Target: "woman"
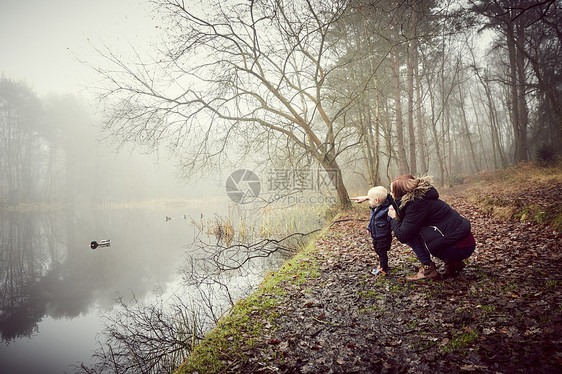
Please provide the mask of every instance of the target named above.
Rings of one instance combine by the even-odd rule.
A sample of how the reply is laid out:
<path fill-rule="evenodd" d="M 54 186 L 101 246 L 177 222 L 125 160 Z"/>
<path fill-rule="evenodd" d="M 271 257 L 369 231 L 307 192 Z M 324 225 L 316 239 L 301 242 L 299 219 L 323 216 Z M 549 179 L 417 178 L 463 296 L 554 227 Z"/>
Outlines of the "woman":
<path fill-rule="evenodd" d="M 445 262 L 446 267 L 444 275 L 449 276 L 453 275 L 464 268 L 463 260 L 469 257 L 475 251 L 475 241 L 472 235 L 470 223 L 467 219 L 462 217 L 445 202 L 439 199 L 439 195 L 436 189 L 431 185 L 429 177 L 415 178 L 410 175 L 404 175 L 393 179 L 391 186 L 391 193 L 399 207 L 397 213 L 392 207 L 388 214 L 391 219 L 391 227 L 397 239 L 402 243 L 406 243 L 411 247 L 422 264 L 417 274 L 405 278 L 409 280 L 419 280 L 429 278 L 439 278 L 435 264 L 431 259 L 431 255 L 441 259 Z"/>

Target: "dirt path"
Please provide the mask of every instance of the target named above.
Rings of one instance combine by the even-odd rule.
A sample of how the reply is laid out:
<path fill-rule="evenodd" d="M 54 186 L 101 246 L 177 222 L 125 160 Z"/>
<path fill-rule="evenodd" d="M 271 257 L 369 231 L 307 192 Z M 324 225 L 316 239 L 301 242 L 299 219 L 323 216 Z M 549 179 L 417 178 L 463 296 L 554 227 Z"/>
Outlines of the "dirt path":
<path fill-rule="evenodd" d="M 300 285 L 287 285 L 287 293 L 278 307 L 279 318 L 261 342 L 245 352 L 246 362 L 233 363 L 235 369 L 244 372 L 289 373 L 441 373 L 464 372 L 493 373 L 549 373 L 562 372 L 562 309 L 561 299 L 562 263 L 562 236 L 536 224 L 521 222 L 505 222 L 477 212 L 476 208 L 461 197 L 448 196 L 443 198 L 471 221 L 477 244 L 477 251 L 467 262 L 467 267 L 458 277 L 438 282 L 406 282 L 404 276 L 417 271 L 418 263 L 409 248 L 394 241 L 390 255 L 391 276 L 376 280 L 369 272 L 377 263 L 375 254 L 370 248 L 370 238 L 365 228 L 369 210 L 363 210 L 341 218 L 349 220 L 337 223 L 316 244 L 320 261 L 320 275 Z"/>

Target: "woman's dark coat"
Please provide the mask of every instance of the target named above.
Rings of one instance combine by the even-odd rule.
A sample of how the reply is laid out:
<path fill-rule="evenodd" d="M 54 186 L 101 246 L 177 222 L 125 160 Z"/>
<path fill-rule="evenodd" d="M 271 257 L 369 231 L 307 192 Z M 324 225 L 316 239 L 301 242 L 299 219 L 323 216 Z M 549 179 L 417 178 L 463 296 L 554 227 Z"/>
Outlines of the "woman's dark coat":
<path fill-rule="evenodd" d="M 398 215 L 402 218 L 398 220 L 395 219 L 391 220 L 391 227 L 397 239 L 403 243 L 407 243 L 413 240 L 417 235 L 421 234 L 430 252 L 434 252 L 451 246 L 467 236 L 471 229 L 470 222 L 453 209 L 445 202 L 439 199 L 439 195 L 436 189 L 432 186 L 427 178 L 422 178 L 416 189 L 404 195 L 401 199 L 397 201 L 399 208 Z"/>

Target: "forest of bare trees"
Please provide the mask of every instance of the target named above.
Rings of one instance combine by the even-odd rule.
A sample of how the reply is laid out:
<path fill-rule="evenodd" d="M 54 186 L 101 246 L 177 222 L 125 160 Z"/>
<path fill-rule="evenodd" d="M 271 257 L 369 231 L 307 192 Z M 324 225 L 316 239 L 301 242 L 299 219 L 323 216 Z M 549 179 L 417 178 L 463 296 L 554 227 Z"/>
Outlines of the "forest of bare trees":
<path fill-rule="evenodd" d="M 561 3 L 555 0 L 424 1 L 354 0 L 329 0 L 213 2 L 204 7 L 179 0 L 157 0 L 154 8 L 162 18 L 163 40 L 152 60 L 137 54 L 133 61 L 110 49 L 97 47 L 109 65 L 92 66 L 104 80 L 99 93 L 105 116 L 103 127 L 110 138 L 122 144 L 141 144 L 151 150 L 170 148 L 180 158 L 184 174 L 206 172 L 249 162 L 264 168 L 320 168 L 329 171 L 341 205 L 349 204 L 347 188 L 353 180 L 370 185 L 384 183 L 399 174 L 431 174 L 443 185 L 460 181 L 464 175 L 538 158 L 545 160 L 553 159 L 561 144 Z M 75 178 L 73 159 L 71 115 L 65 102 L 40 103 L 25 86 L 3 78 L 0 98 L 2 183 L 0 194 L 14 200 L 18 195 L 47 197 L 57 191 L 69 197 L 73 192 L 64 190 L 65 178 Z M 39 120 L 45 110 L 54 111 L 52 127 Z M 35 184 L 37 191 L 25 191 Z"/>
<path fill-rule="evenodd" d="M 0 164 L 0 204 L 14 205 L 23 202 L 68 201 L 87 186 L 86 175 L 80 172 L 80 166 L 78 159 L 83 159 L 84 145 L 93 143 L 83 138 L 92 138 L 94 131 L 83 133 L 89 120 L 83 104 L 73 97 L 51 97 L 41 100 L 27 85 L 2 77 L 0 81 Z"/>
<path fill-rule="evenodd" d="M 102 52 L 112 64 L 110 69 L 98 69 L 108 83 L 101 93 L 108 110 L 108 131 L 123 142 L 136 141 L 155 147 L 162 145 L 171 146 L 181 155 L 186 173 L 221 164 L 235 148 L 237 157 L 259 154 L 261 165 L 292 167 L 314 166 L 336 171 L 347 181 L 354 173 L 373 185 L 399 174 L 432 174 L 443 184 L 454 182 L 462 175 L 533 159 L 538 153 L 549 158 L 561 145 L 560 112 L 560 2 L 531 0 L 457 1 L 319 0 L 283 1 L 216 2 L 203 10 L 182 1 L 164 0 L 155 2 L 168 30 L 157 61 L 125 61 L 110 51 Z M 347 199 L 346 183 L 337 183 L 339 203 L 345 206 Z"/>

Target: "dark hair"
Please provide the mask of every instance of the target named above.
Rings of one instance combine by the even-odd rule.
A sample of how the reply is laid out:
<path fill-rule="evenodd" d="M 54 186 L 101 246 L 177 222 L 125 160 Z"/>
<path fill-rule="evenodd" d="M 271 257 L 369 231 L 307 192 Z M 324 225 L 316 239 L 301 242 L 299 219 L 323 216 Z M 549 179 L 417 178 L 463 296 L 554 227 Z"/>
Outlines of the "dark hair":
<path fill-rule="evenodd" d="M 398 199 L 402 198 L 405 194 L 414 190 L 418 186 L 420 179 L 415 177 L 411 175 L 403 175 L 399 176 L 392 180 L 391 185 L 391 192 L 394 198 Z"/>

